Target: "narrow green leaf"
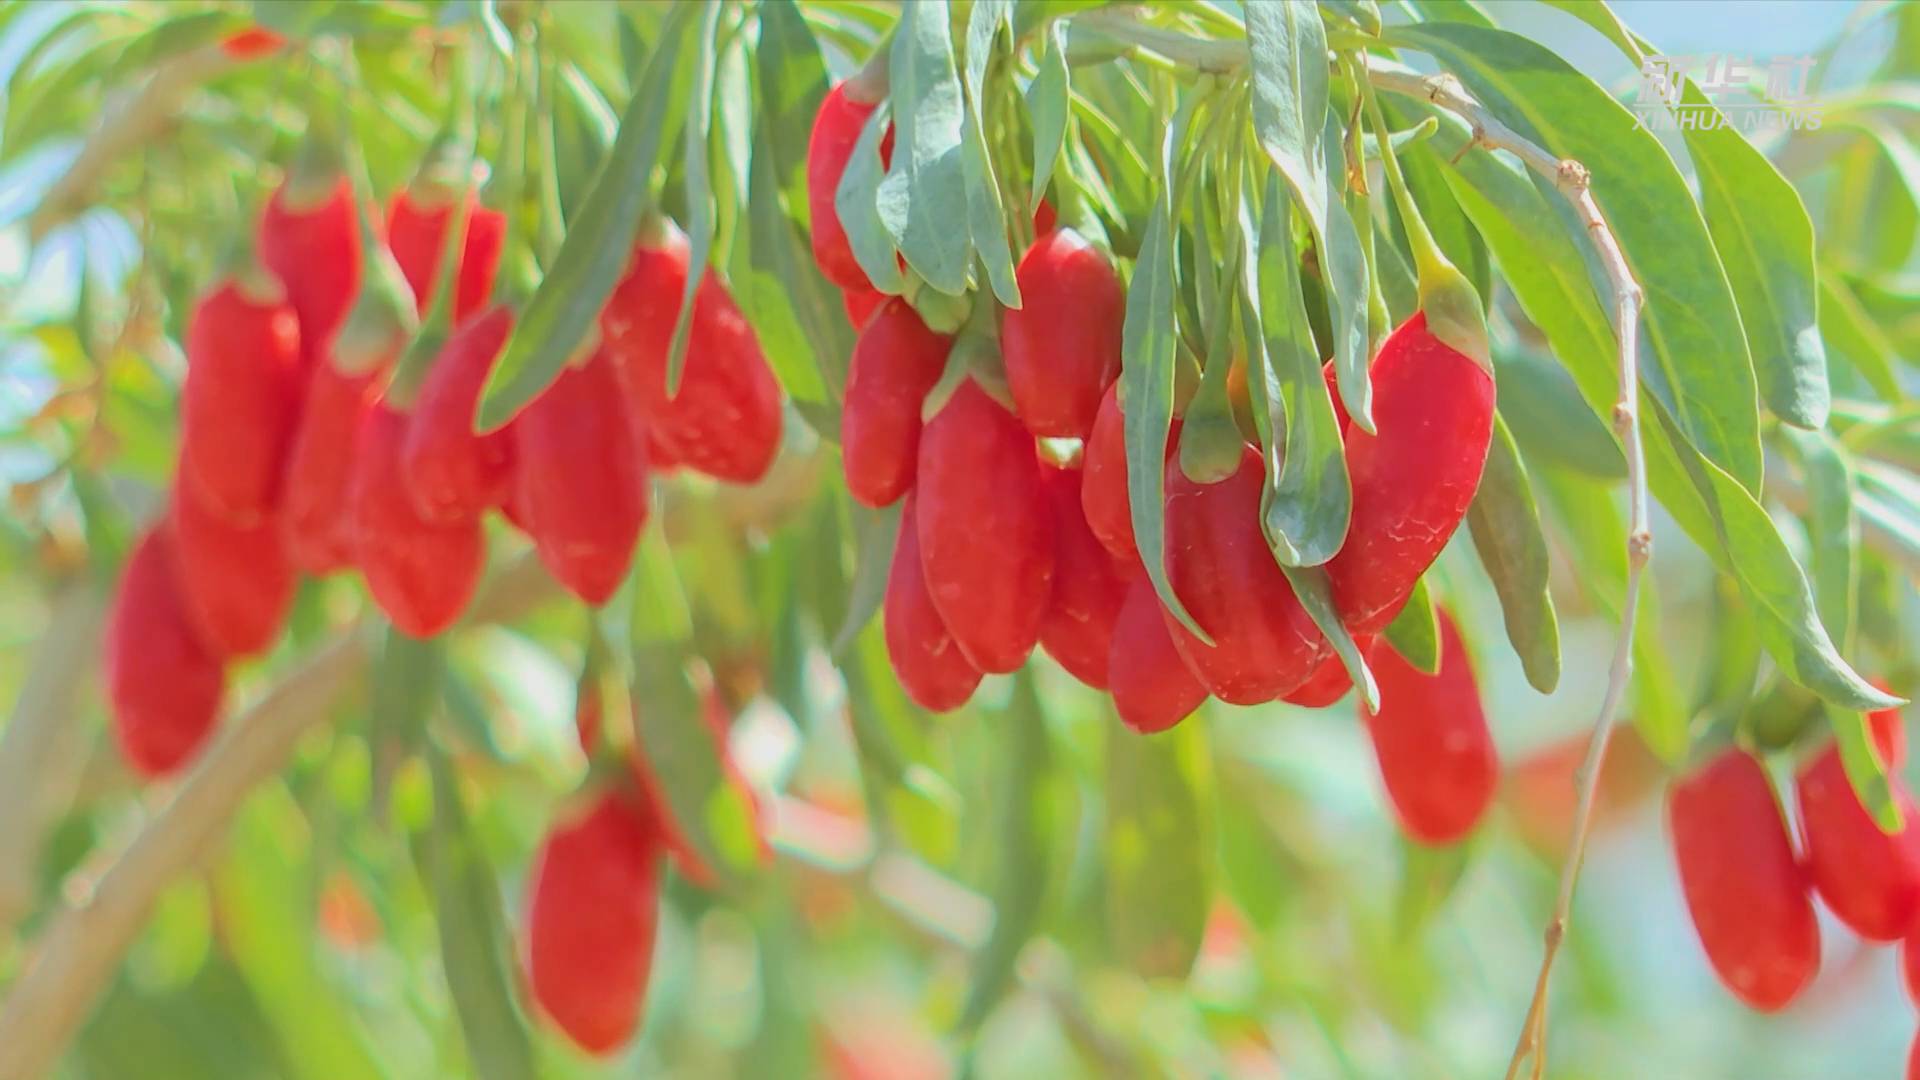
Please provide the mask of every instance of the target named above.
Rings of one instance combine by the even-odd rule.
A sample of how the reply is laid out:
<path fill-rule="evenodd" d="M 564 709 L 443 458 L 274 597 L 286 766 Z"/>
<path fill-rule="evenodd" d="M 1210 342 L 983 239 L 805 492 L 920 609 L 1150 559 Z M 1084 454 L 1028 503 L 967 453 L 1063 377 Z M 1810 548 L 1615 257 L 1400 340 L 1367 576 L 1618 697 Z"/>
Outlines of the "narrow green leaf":
<path fill-rule="evenodd" d="M 1104 818 L 1101 844 L 1107 923 L 1116 959 L 1138 975 L 1182 979 L 1191 971 L 1205 930 L 1211 899 L 1212 838 L 1200 793 L 1210 788 L 1204 726 L 1189 722 L 1161 735 L 1142 737 L 1115 724 L 1107 725 Z"/>
<path fill-rule="evenodd" d="M 1414 940 L 1446 902 L 1463 878 L 1470 861 L 1472 843 L 1464 842 L 1434 848 L 1403 837 L 1399 841 L 1401 864 L 1399 883 L 1394 900 L 1394 931 L 1396 939 L 1402 942 Z"/>
<path fill-rule="evenodd" d="M 439 749 L 430 747 L 427 755 L 433 781 L 434 815 L 428 859 L 444 972 L 474 1074 L 484 1080 L 531 1080 L 538 1075 L 527 1023 L 515 1000 L 511 939 L 494 875 L 468 822 L 451 766 Z"/>
<path fill-rule="evenodd" d="M 1033 174 L 1028 213 L 1036 212 L 1042 203 L 1066 135 L 1071 93 L 1069 69 L 1066 60 L 1065 38 L 1066 28 L 1064 23 L 1055 22 L 1048 27 L 1045 47 L 1040 57 L 1037 72 L 1024 93 L 1033 128 Z"/>
<path fill-rule="evenodd" d="M 972 253 L 970 231 L 955 224 L 967 219 L 968 189 L 964 159 L 965 100 L 955 64 L 948 0 L 924 0 L 902 7 L 889 58 L 895 140 L 892 163 L 876 192 L 875 211 L 909 265 L 932 287 L 953 297 L 965 292 Z"/>
<path fill-rule="evenodd" d="M 1431 675 L 1439 671 L 1439 636 L 1437 615 L 1424 575 L 1417 583 L 1405 605 L 1382 634 L 1391 646 L 1416 669 Z"/>
<path fill-rule="evenodd" d="M 1361 649 L 1342 621 L 1333 600 L 1324 568 L 1316 566 L 1288 566 L 1282 562 L 1281 568 L 1287 577 L 1296 598 L 1335 650 L 1353 683 L 1360 690 L 1361 698 L 1369 709 L 1378 709 L 1379 691 Z M 1419 590 L 1424 597 L 1424 586 Z"/>
<path fill-rule="evenodd" d="M 820 273 L 801 234 L 782 203 L 765 120 L 756 133 L 750 170 L 746 244 L 736 246 L 731 282 L 735 297 L 752 326 L 784 390 L 798 403 L 815 405 L 828 410 L 834 422 L 815 428 L 828 437 L 838 436 L 837 409 L 844 385 L 846 360 L 853 345 L 838 295 Z"/>
<path fill-rule="evenodd" d="M 1820 274 L 1821 298 L 1819 308 L 1819 323 L 1821 332 L 1866 381 L 1880 399 L 1895 404 L 1904 399 L 1897 370 L 1898 349 L 1844 281 L 1832 269 Z"/>
<path fill-rule="evenodd" d="M 1496 347 L 1494 358 L 1500 411 L 1518 447 L 1529 461 L 1569 469 L 1600 480 L 1624 480 L 1626 463 L 1612 433 L 1583 398 L 1579 388 L 1565 368 L 1545 358 Z"/>
<path fill-rule="evenodd" d="M 999 179 L 987 145 L 982 113 L 987 66 L 1002 37 L 1001 30 L 1010 30 L 1012 0 L 976 0 L 970 12 L 966 49 L 966 122 L 963 134 L 963 169 L 968 220 L 974 248 L 986 270 L 990 285 L 999 303 L 1017 310 L 1021 305 Z"/>
<path fill-rule="evenodd" d="M 1167 164 L 1177 132 L 1184 131 L 1185 123 L 1177 123 L 1168 129 L 1161 152 L 1163 183 L 1150 208 L 1147 228 L 1129 287 L 1123 333 L 1121 373 L 1130 512 L 1137 548 L 1162 604 L 1190 631 L 1207 644 L 1212 642 L 1171 589 L 1165 566 L 1164 535 L 1164 480 L 1165 447 L 1172 417 L 1176 352 L 1174 273 L 1169 200 L 1171 181 Z"/>
<path fill-rule="evenodd" d="M 828 75 L 820 46 L 794 0 L 766 0 L 758 6 L 760 33 L 755 55 L 758 80 L 758 132 L 773 160 L 777 188 L 807 223 L 806 159 L 813 121 L 828 88 Z"/>
<path fill-rule="evenodd" d="M 1798 453 L 1809 504 L 1806 513 L 1809 555 L 1816 600 L 1822 623 L 1842 652 L 1851 646 L 1855 624 L 1854 599 L 1859 583 L 1861 528 L 1853 503 L 1857 485 L 1846 452 L 1825 432 L 1793 432 L 1789 440 Z"/>
<path fill-rule="evenodd" d="M 1433 54 L 1498 118 L 1559 156 L 1580 161 L 1592 174 L 1591 191 L 1615 233 L 1634 276 L 1651 300 L 1643 314 L 1650 354 L 1643 357 L 1642 376 L 1656 396 L 1670 404 L 1679 432 L 1751 494 L 1760 490 L 1763 467 L 1759 437 L 1758 390 L 1732 290 L 1684 179 L 1656 138 L 1602 88 L 1547 49 L 1512 33 L 1457 24 L 1427 24 L 1393 28 L 1389 40 Z"/>
<path fill-rule="evenodd" d="M 1030 666 L 1014 674 L 1012 699 L 1007 709 L 994 712 L 990 720 L 999 726 L 1004 752 L 1004 779 L 998 788 L 999 810 L 993 827 L 995 868 L 989 896 L 995 908 L 990 938 L 976 955 L 959 1028 L 962 1033 L 974 1033 L 1013 983 L 1017 956 L 1038 926 L 1051 873 L 1046 842 L 1047 815 L 1043 788 L 1052 757 L 1041 707 Z"/>
<path fill-rule="evenodd" d="M 1344 541 L 1350 519 L 1351 493 L 1341 434 L 1308 322 L 1294 256 L 1289 203 L 1276 180 L 1270 176 L 1257 237 L 1250 206 L 1241 206 L 1240 227 L 1250 281 L 1242 280 L 1248 308 L 1258 323 L 1258 357 L 1249 355 L 1249 363 L 1260 361 L 1248 383 L 1264 405 L 1266 476 L 1262 499 L 1262 525 L 1278 560 L 1285 566 L 1318 566 L 1332 557 Z"/>
<path fill-rule="evenodd" d="M 683 195 L 687 214 L 688 268 L 669 348 L 665 388 L 669 397 L 677 395 L 684 367 L 696 295 L 705 276 L 715 229 L 714 195 L 710 175 L 710 156 L 716 75 L 716 48 L 722 4 L 703 4 L 701 20 L 696 32 L 693 75 L 684 130 Z"/>
<path fill-rule="evenodd" d="M 1892 834 L 1903 829 L 1903 816 L 1884 763 L 1870 733 L 1870 727 L 1863 713 L 1840 708 L 1830 704 L 1824 708 L 1832 728 L 1845 774 L 1861 804 L 1884 832 Z"/>
<path fill-rule="evenodd" d="M 889 295 L 899 295 L 905 287 L 904 278 L 897 261 L 898 244 L 882 220 L 876 204 L 879 187 L 886 177 L 878 149 L 892 120 L 890 106 L 884 102 L 867 118 L 836 190 L 835 207 L 856 260 L 874 288 Z"/>
<path fill-rule="evenodd" d="M 1323 14 L 1328 13 L 1352 24 L 1364 34 L 1378 34 L 1382 27 L 1381 13 L 1375 0 L 1321 0 Z"/>
<path fill-rule="evenodd" d="M 855 525 L 856 548 L 854 578 L 851 585 L 845 619 L 838 628 L 830 648 L 832 656 L 840 657 L 882 606 L 900 528 L 902 503 L 876 510 L 849 502 Z"/>
<path fill-rule="evenodd" d="M 500 428 L 546 387 L 583 342 L 628 262 L 641 214 L 652 198 L 651 174 L 657 162 L 672 101 L 684 88 L 675 76 L 690 7 L 676 7 L 664 20 L 659 41 L 622 117 L 619 133 L 552 266 L 517 321 L 514 332 L 488 380 L 478 408 L 477 427 L 485 432 Z"/>
<path fill-rule="evenodd" d="M 1485 470 L 1467 518 L 1475 549 L 1501 601 L 1507 636 L 1520 659 L 1529 683 L 1542 693 L 1553 693 L 1561 673 L 1558 622 L 1548 584 L 1548 551 L 1528 477 L 1502 414 L 1497 414 Z"/>

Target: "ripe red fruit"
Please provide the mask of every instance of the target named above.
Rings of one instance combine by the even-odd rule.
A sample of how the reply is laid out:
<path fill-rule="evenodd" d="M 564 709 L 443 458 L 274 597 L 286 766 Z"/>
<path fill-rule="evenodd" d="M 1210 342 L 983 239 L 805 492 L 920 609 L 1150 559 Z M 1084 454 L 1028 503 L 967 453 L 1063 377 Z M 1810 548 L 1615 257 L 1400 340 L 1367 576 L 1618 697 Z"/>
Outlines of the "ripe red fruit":
<path fill-rule="evenodd" d="M 287 43 L 282 36 L 263 27 L 254 26 L 231 33 L 220 41 L 220 50 L 230 58 L 239 61 L 259 59 L 280 50 Z"/>
<path fill-rule="evenodd" d="M 922 405 L 945 368 L 953 339 L 929 330 L 909 303 L 899 298 L 887 298 L 868 320 L 857 341 L 850 360 L 841 421 L 843 469 L 849 493 L 860 502 L 875 507 L 890 505 L 912 486 L 922 428 Z"/>
<path fill-rule="evenodd" d="M 1676 859 L 1688 909 L 1710 963 L 1725 985 L 1750 1008 L 1772 1012 L 1788 1005 L 1817 973 L 1820 953 L 1819 933 L 1805 878 L 1793 851 L 1778 798 L 1761 763 L 1745 750 L 1728 749 L 1670 789 L 1667 808 Z"/>
<path fill-rule="evenodd" d="M 810 136 L 807 159 L 808 196 L 811 224 L 811 242 L 815 261 L 828 279 L 842 288 L 867 287 L 870 282 L 853 254 L 835 207 L 835 197 L 842 176 L 855 149 L 861 130 L 878 103 L 855 102 L 847 97 L 844 82 L 831 89 L 821 102 Z M 889 158 L 893 132 L 889 129 L 882 142 L 882 162 Z"/>
<path fill-rule="evenodd" d="M 1415 839 L 1428 844 L 1447 844 L 1462 838 L 1477 824 L 1494 796 L 1498 778 L 1498 757 L 1486 722 L 1469 657 L 1452 616 L 1440 610 L 1441 651 L 1439 672 L 1430 676 L 1411 665 L 1384 638 L 1377 641 L 1367 657 L 1379 689 L 1380 711 L 1371 715 L 1361 706 L 1389 799 L 1403 828 Z"/>
<path fill-rule="evenodd" d="M 1796 782 L 1805 864 L 1818 893 L 1835 916 L 1861 936 L 1874 941 L 1896 941 L 1908 935 L 1920 914 L 1920 830 L 1915 823 L 1916 807 L 1898 778 L 1890 778 L 1903 819 L 1903 830 L 1894 836 L 1884 833 L 1861 804 L 1847 778 L 1837 748 L 1830 744 L 1800 769 Z"/>
<path fill-rule="evenodd" d="M 680 386 L 670 399 L 666 384 L 673 332 L 689 270 L 687 237 L 668 221 L 656 242 L 637 245 L 629 271 L 616 287 L 601 316 L 603 343 L 637 411 L 671 459 L 717 479 L 740 483 L 753 483 L 765 475 L 780 445 L 783 421 L 781 392 L 752 329 L 719 279 L 708 270 L 696 293 Z"/>
<path fill-rule="evenodd" d="M 1018 669 L 1036 642 L 1052 585 L 1054 566 L 1052 529 L 1032 437 L 1012 414 L 967 378 L 925 428 L 919 445 L 915 510 L 924 573 L 930 597 L 966 658 L 983 672 L 1004 673 Z"/>
<path fill-rule="evenodd" d="M 595 352 L 583 365 L 568 368 L 515 419 L 515 495 L 541 560 L 564 586 L 591 605 L 605 604 L 625 577 L 646 516 L 644 450 L 638 441 L 611 365 L 602 352 Z"/>
<path fill-rule="evenodd" d="M 1900 965 L 1903 984 L 1909 997 L 1915 1004 L 1920 1005 L 1920 932 L 1911 932 L 1902 940 Z"/>
<path fill-rule="evenodd" d="M 1115 625 L 1128 588 L 1128 575 L 1089 531 L 1081 505 L 1081 470 L 1042 465 L 1041 472 L 1054 536 L 1054 577 L 1051 597 L 1040 628 L 1040 643 L 1054 660 L 1083 683 L 1096 689 L 1107 689 L 1109 656 Z"/>
<path fill-rule="evenodd" d="M 1123 413 L 1118 400 L 1118 385 L 1116 381 L 1106 389 L 1083 453 L 1082 505 L 1089 528 L 1105 548 L 1125 565 L 1138 565 L 1140 560 L 1136 546 L 1130 516 Z M 1167 447 L 1169 452 L 1177 445 L 1181 422 L 1174 418 L 1170 427 Z"/>
<path fill-rule="evenodd" d="M 281 487 L 281 529 L 288 556 L 294 568 L 313 575 L 325 574 L 352 564 L 353 532 L 349 501 L 349 482 L 356 457 L 356 441 L 365 415 L 375 399 L 376 369 L 358 373 L 342 372 L 331 360 L 315 364 L 309 376 L 302 413 L 288 455 Z"/>
<path fill-rule="evenodd" d="M 1374 633 L 1386 627 L 1462 521 L 1478 488 L 1490 439 L 1495 397 L 1492 375 L 1477 362 L 1445 344 L 1427 330 L 1424 313 L 1417 312 L 1389 336 L 1372 365 L 1373 409 L 1378 435 L 1351 428 L 1346 431 L 1346 454 L 1352 486 L 1351 524 L 1343 547 L 1326 565 L 1335 605 L 1352 633 Z"/>
<path fill-rule="evenodd" d="M 1043 199 L 1032 215 L 1032 224 L 1036 238 L 1043 237 L 1055 230 L 1057 223 L 1057 212 L 1051 202 Z"/>
<path fill-rule="evenodd" d="M 1109 656 L 1109 684 L 1115 707 L 1122 721 L 1137 732 L 1150 733 L 1166 730 L 1187 717 L 1205 701 L 1208 693 L 1179 655 L 1169 634 L 1160 603 L 1152 585 L 1144 576 L 1130 582 L 1115 624 Z"/>
<path fill-rule="evenodd" d="M 200 298 L 191 314 L 186 345 L 188 368 L 182 394 L 180 473 L 210 508 L 236 522 L 258 521 L 275 507 L 283 463 L 299 405 L 302 376 L 298 325 L 292 308 L 251 283 L 228 280 Z M 277 293 L 277 289 L 264 280 L 256 284 Z"/>
<path fill-rule="evenodd" d="M 1867 718 L 1873 738 L 1881 752 L 1884 765 L 1890 770 L 1898 769 L 1903 765 L 1906 754 L 1906 744 L 1903 721 L 1899 707 L 1895 707 L 1867 713 Z M 1888 686 L 1880 680 L 1874 680 L 1874 685 L 1884 692 L 1891 692 Z"/>
<path fill-rule="evenodd" d="M 474 430 L 474 416 L 483 387 L 512 330 L 514 315 L 510 308 L 497 307 L 465 323 L 451 335 L 423 379 L 412 407 L 400 463 L 405 483 L 422 518 L 446 524 L 476 518 L 485 508 L 503 503 L 512 480 L 513 443 L 511 427 L 481 435 Z"/>
<path fill-rule="evenodd" d="M 856 331 L 863 330 L 871 316 L 889 299 L 888 295 L 863 285 L 842 290 L 843 305 L 850 323 Z"/>
<path fill-rule="evenodd" d="M 1168 629 L 1178 650 L 1211 693 L 1229 703 L 1249 705 L 1270 701 L 1303 685 L 1331 649 L 1300 603 L 1268 547 L 1259 523 L 1259 505 L 1265 470 L 1259 453 L 1247 446 L 1235 474 L 1216 484 L 1198 484 L 1184 475 L 1176 459 L 1166 464 L 1165 537 L 1167 580 L 1197 624 L 1213 638 L 1213 646 L 1204 644 L 1167 612 Z"/>
<path fill-rule="evenodd" d="M 1319 708 L 1334 704 L 1353 687 L 1352 679 L 1338 654 L 1329 654 L 1319 665 L 1305 683 L 1280 699 L 1287 703 L 1308 708 Z M 1374 638 L 1363 636 L 1356 639 L 1356 644 L 1363 655 L 1369 651 Z"/>
<path fill-rule="evenodd" d="M 422 518 L 402 477 L 401 454 L 409 419 L 382 402 L 367 410 L 357 441 L 357 456 L 349 488 L 355 540 L 355 563 L 360 566 L 374 600 L 400 630 L 416 638 L 431 637 L 451 625 L 465 608 L 476 587 L 484 559 L 484 538 L 478 518 L 442 524 Z"/>
<path fill-rule="evenodd" d="M 361 271 L 360 233 L 349 180 L 343 175 L 315 199 L 282 185 L 268 202 L 259 225 L 258 243 L 261 260 L 284 284 L 289 303 L 298 316 L 302 355 L 308 364 L 317 362 L 330 348 L 359 290 Z"/>
<path fill-rule="evenodd" d="M 610 792 L 600 795 L 585 815 L 556 824 L 543 843 L 532 873 L 526 917 L 525 950 L 529 982 L 538 1007 L 580 1048 L 597 1055 L 607 1055 L 631 1039 L 641 1016 L 649 978 L 657 926 L 662 848 L 656 827 L 636 800 Z"/>
<path fill-rule="evenodd" d="M 983 676 L 965 657 L 932 603 L 923 575 L 913 495 L 909 495 L 903 510 L 888 581 L 883 614 L 885 637 L 890 662 L 903 689 L 914 703 L 932 712 L 946 712 L 963 705 L 971 696 Z"/>
<path fill-rule="evenodd" d="M 115 731 L 124 758 L 140 774 L 151 777 L 167 774 L 182 766 L 203 743 L 215 724 L 224 688 L 223 665 L 193 629 L 179 584 L 171 530 L 164 520 L 154 525 L 137 541 L 126 564 L 110 615 L 105 640 L 105 669 Z"/>
<path fill-rule="evenodd" d="M 1906 1072 L 1906 1080 L 1920 1080 L 1920 1035 L 1916 1035 L 1915 1040 L 1911 1046 L 1908 1057 Z"/>
<path fill-rule="evenodd" d="M 174 492 L 171 513 L 179 582 L 187 610 L 203 641 L 222 657 L 248 656 L 268 648 L 280 634 L 294 595 L 295 580 L 277 521 L 270 519 L 236 525 L 204 506 L 192 488 L 184 487 Z"/>
<path fill-rule="evenodd" d="M 395 195 L 387 216 L 387 243 L 422 312 L 430 305 L 453 207 L 450 201 L 436 202 L 404 190 Z M 506 220 L 504 213 L 480 205 L 477 197 L 468 197 L 468 217 L 454 297 L 453 319 L 456 326 L 483 306 L 491 294 L 504 243 Z"/>
<path fill-rule="evenodd" d="M 1124 289 L 1108 255 L 1070 228 L 1044 234 L 1026 252 L 1015 271 L 1024 306 L 1005 312 L 1001 327 L 1001 345 L 1006 374 L 1019 416 L 1031 432 L 1042 437 L 1084 438 L 1093 427 L 1105 392 L 1118 376 L 1126 298 Z"/>

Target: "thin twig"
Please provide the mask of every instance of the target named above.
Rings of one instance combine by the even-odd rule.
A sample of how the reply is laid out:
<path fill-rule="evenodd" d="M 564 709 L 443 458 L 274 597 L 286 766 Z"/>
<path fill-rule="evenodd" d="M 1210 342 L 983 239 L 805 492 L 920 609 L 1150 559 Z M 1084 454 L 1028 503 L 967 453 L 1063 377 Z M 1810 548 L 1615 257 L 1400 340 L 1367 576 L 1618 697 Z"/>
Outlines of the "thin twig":
<path fill-rule="evenodd" d="M 282 767 L 301 737 L 329 717 L 333 702 L 363 671 L 371 658 L 365 632 L 358 626 L 315 653 L 251 707 L 232 717 L 166 803 L 144 826 L 121 855 L 93 882 L 68 881 L 69 905 L 55 915 L 33 949 L 26 968 L 0 1006 L 0 1080 L 28 1080 L 45 1076 L 89 1012 L 142 926 L 158 894 L 198 860 L 220 833 L 247 795 Z M 489 622 L 512 618 L 554 591 L 550 580 L 530 558 L 503 571 L 476 604 L 470 622 Z"/>
<path fill-rule="evenodd" d="M 1487 111 L 1450 75 L 1423 76 L 1400 69 L 1379 57 L 1367 56 L 1367 78 L 1377 88 L 1424 100 L 1468 120 L 1473 132 L 1472 145 L 1509 151 L 1528 168 L 1550 180 L 1586 225 L 1613 292 L 1618 353 L 1618 396 L 1613 408 L 1612 429 L 1623 445 L 1631 509 L 1627 537 L 1628 573 L 1620 626 L 1605 690 L 1583 762 L 1576 776 L 1578 803 L 1571 841 L 1560 872 L 1556 904 L 1544 935 L 1544 950 L 1527 1015 L 1506 1076 L 1514 1080 L 1529 1060 L 1535 1080 L 1544 1073 L 1547 1000 L 1552 966 L 1563 941 L 1593 819 L 1598 780 L 1629 677 L 1640 582 L 1652 551 L 1642 440 L 1638 417 L 1637 332 L 1644 295 L 1590 190 L 1588 170 L 1576 161 L 1559 158 L 1511 129 Z M 1225 74 L 1248 66 L 1251 58 L 1246 41 L 1202 38 L 1139 23 L 1133 10 L 1110 8 L 1076 15 L 1073 22 L 1203 71 Z"/>

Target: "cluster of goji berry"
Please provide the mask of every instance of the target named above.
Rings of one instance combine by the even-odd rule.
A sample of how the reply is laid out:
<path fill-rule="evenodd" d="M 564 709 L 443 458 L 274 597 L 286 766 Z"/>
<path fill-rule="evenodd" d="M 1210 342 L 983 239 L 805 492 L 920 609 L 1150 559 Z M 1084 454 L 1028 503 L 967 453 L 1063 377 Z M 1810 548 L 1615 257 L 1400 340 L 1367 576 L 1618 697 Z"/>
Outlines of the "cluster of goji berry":
<path fill-rule="evenodd" d="M 1197 483 L 1172 459 L 1181 428 L 1175 419 L 1165 467 L 1164 536 L 1168 584 L 1211 642 L 1196 635 L 1161 603 L 1134 542 L 1119 386 L 1126 293 L 1109 254 L 1074 230 L 1043 219 L 1015 271 L 1023 306 L 1005 313 L 998 330 L 1006 397 L 968 376 L 922 425 L 928 396 L 942 380 L 954 341 L 929 329 L 905 298 L 875 297 L 834 212 L 835 192 L 871 106 L 852 101 L 843 83 L 828 95 L 815 119 L 808 169 L 816 262 L 845 293 L 860 332 L 848 375 L 841 434 L 846 483 L 853 497 L 876 508 L 905 499 L 883 612 L 892 666 L 912 700 L 933 711 L 953 710 L 968 700 L 984 674 L 1017 670 L 1037 644 L 1084 684 L 1109 692 L 1121 719 L 1138 732 L 1165 731 L 1212 697 L 1242 706 L 1282 700 L 1316 708 L 1337 701 L 1351 686 L 1346 669 L 1299 600 L 1262 532 L 1260 505 L 1266 465 L 1249 432 L 1235 471 L 1218 483 Z M 1486 367 L 1435 338 L 1419 313 L 1387 337 L 1371 365 L 1376 433 L 1343 423 L 1353 500 L 1346 543 L 1325 568 L 1341 621 L 1370 654 L 1381 692 L 1381 710 L 1367 719 L 1390 797 L 1407 831 L 1429 843 L 1456 840 L 1476 823 L 1494 793 L 1497 760 L 1458 631 L 1442 613 L 1442 662 L 1437 674 L 1421 673 L 1378 639 L 1461 522 L 1477 489 L 1491 434 L 1495 390 Z M 1057 456 L 1039 440 L 1079 440 L 1078 458 Z"/>
<path fill-rule="evenodd" d="M 1810 984 L 1820 967 L 1820 934 L 1812 900 L 1816 894 L 1840 923 L 1868 942 L 1902 942 L 1901 965 L 1907 991 L 1920 1004 L 1920 828 L 1915 828 L 1916 805 L 1897 773 L 1905 757 L 1905 736 L 1897 709 L 1869 714 L 1869 732 L 1886 770 L 1891 800 L 1902 816 L 1899 831 L 1885 832 L 1861 800 L 1847 774 L 1839 746 L 1831 739 L 1799 767 L 1793 781 L 1800 840 L 1797 852 L 1780 801 L 1763 761 L 1744 748 L 1728 747 L 1673 784 L 1666 799 L 1672 841 L 1686 903 L 1709 962 L 1723 983 L 1747 1006 L 1766 1013 L 1786 1008 Z M 1908 1077 L 1920 1077 L 1920 1040 L 1918 1036 L 1909 1055 Z"/>
<path fill-rule="evenodd" d="M 286 185 L 274 194 L 257 227 L 258 268 L 237 270 L 199 298 L 190 319 L 178 465 L 166 512 L 138 540 L 115 603 L 107 644 L 110 695 L 124 755 L 144 775 L 168 774 L 190 759 L 216 723 L 229 661 L 263 652 L 280 636 L 298 575 L 359 569 L 373 599 L 399 630 L 419 638 L 441 633 L 460 617 L 475 591 L 486 557 L 485 513 L 497 510 L 528 537 L 554 578 L 590 605 L 605 603 L 625 576 L 648 510 L 648 476 L 678 465 L 727 481 L 752 482 L 766 473 L 781 441 L 783 401 L 756 338 L 724 286 L 709 273 L 696 291 L 682 381 L 672 396 L 665 385 L 674 326 L 690 266 L 686 238 L 665 220 L 648 227 L 599 319 L 596 346 L 497 432 L 476 433 L 474 419 L 482 389 L 513 331 L 515 309 L 492 299 L 505 231 L 505 217 L 468 193 L 448 334 L 417 380 L 390 378 L 405 341 L 397 329 L 370 331 L 348 316 L 367 289 L 358 216 L 347 181 Z M 421 310 L 430 307 L 445 239 L 462 195 L 424 184 L 396 196 L 384 218 L 384 240 Z"/>

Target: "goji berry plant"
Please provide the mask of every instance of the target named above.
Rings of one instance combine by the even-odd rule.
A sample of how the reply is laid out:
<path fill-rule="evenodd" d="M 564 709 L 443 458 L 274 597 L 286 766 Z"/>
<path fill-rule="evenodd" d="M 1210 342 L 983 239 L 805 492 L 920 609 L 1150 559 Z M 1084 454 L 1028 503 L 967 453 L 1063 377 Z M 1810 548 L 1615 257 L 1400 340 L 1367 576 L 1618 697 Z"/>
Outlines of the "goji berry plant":
<path fill-rule="evenodd" d="M 1648 8 L 1650 41 L 1599 0 L 909 0 L 473 0 L 0 3 L 0 464 L 10 491 L 0 585 L 12 632 L 0 682 L 18 701 L 0 729 L 0 1077 L 807 1076 L 1815 1076 L 1919 1074 L 1920 845 L 1900 711 L 1920 677 L 1920 381 L 1918 7 L 1802 5 L 1814 50 L 1758 60 L 1746 29 L 1786 9 L 1725 2 L 1713 33 Z"/>

